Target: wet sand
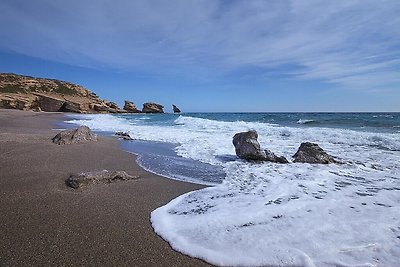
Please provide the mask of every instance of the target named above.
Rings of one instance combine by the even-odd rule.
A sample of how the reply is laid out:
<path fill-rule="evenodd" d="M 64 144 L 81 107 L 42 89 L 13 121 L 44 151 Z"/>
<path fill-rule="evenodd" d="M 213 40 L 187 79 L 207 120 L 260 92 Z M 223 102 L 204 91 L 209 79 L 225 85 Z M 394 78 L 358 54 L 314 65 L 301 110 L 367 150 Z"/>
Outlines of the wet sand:
<path fill-rule="evenodd" d="M 57 127 L 55 123 L 63 119 L 63 113 L 37 113 L 26 111 L 0 110 L 0 266 L 210 266 L 202 261 L 188 257 L 172 250 L 169 245 L 153 232 L 149 220 L 151 211 L 186 192 L 201 188 L 203 186 L 170 180 L 145 171 L 136 164 L 135 156 L 120 149 L 118 140 L 108 137 L 100 137 L 98 142 L 60 146 L 52 143 L 51 138 L 59 131 L 51 130 Z M 100 170 L 124 170 L 130 174 L 141 176 L 139 180 L 119 182 L 110 184 L 95 185 L 79 190 L 69 189 L 64 182 L 71 173 Z"/>

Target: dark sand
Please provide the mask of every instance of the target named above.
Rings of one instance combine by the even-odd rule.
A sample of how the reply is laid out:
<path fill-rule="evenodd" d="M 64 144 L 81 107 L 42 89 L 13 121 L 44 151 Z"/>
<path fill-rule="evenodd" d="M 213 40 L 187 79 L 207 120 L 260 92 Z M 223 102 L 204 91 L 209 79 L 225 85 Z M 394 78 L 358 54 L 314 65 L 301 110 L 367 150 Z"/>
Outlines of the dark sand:
<path fill-rule="evenodd" d="M 63 114 L 38 113 L 9 110 L 0 110 L 0 266 L 192 266 L 210 266 L 202 261 L 188 257 L 172 250 L 169 245 L 154 233 L 149 221 L 151 211 L 185 192 L 201 188 L 197 185 L 169 180 L 144 171 L 135 163 L 135 156 L 120 150 L 117 140 L 101 136 L 98 142 L 60 146 L 53 144 L 50 139 L 58 132 L 53 130 L 55 121 L 63 119 Z M 98 170 L 124 170 L 133 175 L 140 175 L 142 179 L 103 185 L 94 185 L 82 190 L 74 190 L 66 187 L 64 181 L 71 173 Z"/>

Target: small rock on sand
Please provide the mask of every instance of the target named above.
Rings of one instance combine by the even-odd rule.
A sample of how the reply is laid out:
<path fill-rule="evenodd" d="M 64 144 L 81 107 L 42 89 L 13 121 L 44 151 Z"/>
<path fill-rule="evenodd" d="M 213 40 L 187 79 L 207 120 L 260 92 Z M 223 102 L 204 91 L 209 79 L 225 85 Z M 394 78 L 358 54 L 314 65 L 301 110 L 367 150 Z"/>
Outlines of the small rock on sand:
<path fill-rule="evenodd" d="M 85 172 L 83 173 L 73 174 L 66 180 L 66 184 L 70 187 L 75 189 L 79 188 L 93 184 L 106 183 L 112 183 L 118 181 L 125 181 L 129 180 L 138 179 L 140 176 L 133 176 L 128 174 L 124 171 L 113 171 L 103 170 L 101 171 Z"/>

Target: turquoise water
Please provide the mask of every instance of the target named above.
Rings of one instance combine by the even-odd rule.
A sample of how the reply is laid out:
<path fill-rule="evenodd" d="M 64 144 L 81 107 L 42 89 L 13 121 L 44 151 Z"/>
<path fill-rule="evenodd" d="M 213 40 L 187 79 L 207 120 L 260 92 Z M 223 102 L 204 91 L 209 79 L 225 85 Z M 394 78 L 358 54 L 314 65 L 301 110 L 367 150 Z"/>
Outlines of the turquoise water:
<path fill-rule="evenodd" d="M 176 250 L 193 257 L 197 257 L 216 265 L 233 266 L 398 266 L 400 257 L 400 113 L 187 113 L 181 114 L 77 115 L 69 122 L 87 126 L 96 131 L 111 134 L 117 131 L 128 131 L 137 140 L 124 143 L 124 148 L 139 155 L 139 164 L 149 170 L 170 178 L 209 185 L 210 187 L 183 195 L 152 212 L 151 220 L 154 230 Z M 251 129 L 258 131 L 260 146 L 286 158 L 290 161 L 302 142 L 315 142 L 342 163 L 325 165 L 296 163 L 285 164 L 263 163 L 259 164 L 243 161 L 236 157 L 232 141 L 233 134 Z"/>
<path fill-rule="evenodd" d="M 281 126 L 296 127 L 320 127 L 335 128 L 350 129 L 364 131 L 398 133 L 400 132 L 400 113 L 189 113 L 180 115 L 196 118 L 227 122 L 255 122 L 273 124 Z M 174 124 L 174 121 L 178 115 L 174 114 L 165 114 L 161 115 L 143 115 L 147 119 L 146 124 L 157 125 L 169 125 Z M 138 115 L 133 115 L 134 120 Z M 126 115 L 120 115 L 120 117 L 126 117 Z"/>

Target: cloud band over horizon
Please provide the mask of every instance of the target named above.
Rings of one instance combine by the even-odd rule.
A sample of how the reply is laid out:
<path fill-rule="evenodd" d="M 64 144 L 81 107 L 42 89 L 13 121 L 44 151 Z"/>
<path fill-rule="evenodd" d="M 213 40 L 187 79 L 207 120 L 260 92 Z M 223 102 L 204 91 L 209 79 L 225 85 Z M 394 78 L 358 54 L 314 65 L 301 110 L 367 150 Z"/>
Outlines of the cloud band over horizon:
<path fill-rule="evenodd" d="M 372 91 L 399 90 L 400 78 L 400 0 L 350 0 L 328 1 L 317 0 L 299 1 L 294 0 L 272 1 L 216 1 L 212 0 L 134 1 L 125 0 L 113 1 L 99 0 L 95 1 L 3 0 L 0 5 L 3 14 L 0 18 L 2 24 L 0 50 L 26 55 L 76 66 L 129 72 L 140 71 L 161 75 L 187 76 L 202 79 L 211 79 L 215 76 L 251 77 L 260 80 L 266 77 L 279 77 L 296 81 L 318 81 L 343 88 Z"/>

